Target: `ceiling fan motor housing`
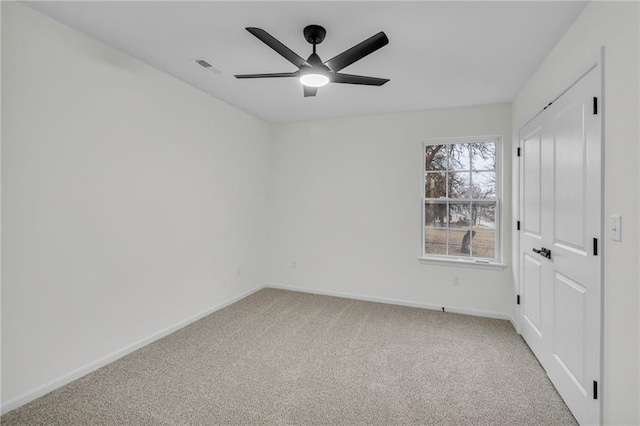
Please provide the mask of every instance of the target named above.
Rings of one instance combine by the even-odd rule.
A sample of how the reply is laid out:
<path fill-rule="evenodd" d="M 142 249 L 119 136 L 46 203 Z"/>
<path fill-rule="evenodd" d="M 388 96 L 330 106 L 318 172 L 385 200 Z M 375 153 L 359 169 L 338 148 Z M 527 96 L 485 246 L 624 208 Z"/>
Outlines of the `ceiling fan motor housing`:
<path fill-rule="evenodd" d="M 307 62 L 308 64 L 315 68 L 321 68 L 325 69 L 329 72 L 329 68 L 325 66 L 320 58 L 316 53 L 313 53 L 308 57 Z"/>

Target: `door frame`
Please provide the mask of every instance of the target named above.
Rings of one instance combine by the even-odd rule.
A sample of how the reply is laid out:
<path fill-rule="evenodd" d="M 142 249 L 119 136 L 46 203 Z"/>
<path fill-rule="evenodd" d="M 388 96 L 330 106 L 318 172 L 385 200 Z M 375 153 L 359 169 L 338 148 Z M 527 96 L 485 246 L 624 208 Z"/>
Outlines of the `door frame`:
<path fill-rule="evenodd" d="M 547 107 L 558 99 L 597 66 L 600 74 L 600 98 L 598 104 L 599 109 L 601 148 L 600 167 L 601 198 L 600 211 L 600 239 L 599 246 L 600 254 L 599 258 L 600 266 L 600 346 L 599 381 L 598 386 L 599 424 L 604 424 L 604 399 L 606 394 L 604 390 L 604 304 L 605 248 L 604 216 L 605 184 L 605 118 L 606 110 L 604 101 L 606 96 L 604 81 L 605 70 L 604 65 L 604 45 L 599 50 L 586 59 L 570 73 L 566 75 L 556 87 L 546 96 L 533 115 L 517 124 L 515 134 L 517 142 L 514 146 L 514 164 L 511 171 L 515 176 L 512 180 L 515 198 L 512 204 L 514 211 L 514 221 L 520 221 L 521 213 L 521 157 L 517 156 L 517 152 L 522 150 L 521 143 L 522 129 L 544 111 Z M 514 289 L 519 298 L 523 292 L 521 279 L 520 248 L 521 230 L 516 230 L 517 238 L 514 239 L 512 260 L 514 267 L 513 275 L 515 282 Z M 516 333 L 521 334 L 522 304 L 516 304 L 514 324 L 515 322 Z"/>

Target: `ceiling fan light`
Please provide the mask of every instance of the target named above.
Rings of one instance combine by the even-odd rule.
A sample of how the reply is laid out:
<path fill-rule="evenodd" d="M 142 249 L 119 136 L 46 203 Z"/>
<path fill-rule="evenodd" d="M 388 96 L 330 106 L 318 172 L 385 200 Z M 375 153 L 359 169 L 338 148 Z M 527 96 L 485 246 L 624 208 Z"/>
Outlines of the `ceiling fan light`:
<path fill-rule="evenodd" d="M 323 74 L 314 73 L 311 73 L 300 76 L 299 80 L 303 85 L 311 87 L 320 87 L 325 85 L 329 83 L 329 77 Z"/>

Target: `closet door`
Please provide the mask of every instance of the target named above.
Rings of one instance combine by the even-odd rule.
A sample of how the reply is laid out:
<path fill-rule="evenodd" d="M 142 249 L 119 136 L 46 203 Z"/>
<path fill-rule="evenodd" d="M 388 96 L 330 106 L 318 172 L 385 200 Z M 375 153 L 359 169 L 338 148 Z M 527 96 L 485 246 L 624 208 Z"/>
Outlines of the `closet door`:
<path fill-rule="evenodd" d="M 546 370 L 549 377 L 580 424 L 600 424 L 600 407 L 597 387 L 600 383 L 602 279 L 600 244 L 602 207 L 601 114 L 600 108 L 601 72 L 598 64 L 521 131 L 521 144 L 523 151 L 521 162 L 521 259 L 522 334 Z"/>
<path fill-rule="evenodd" d="M 542 233 L 548 226 L 548 210 L 543 207 L 549 202 L 543 188 L 549 184 L 544 178 L 543 163 L 543 155 L 548 154 L 548 149 L 543 149 L 549 140 L 548 129 L 545 125 L 544 116 L 539 116 L 521 130 L 520 194 L 521 200 L 520 269 L 521 333 L 540 362 L 546 368 L 549 351 L 547 333 L 550 327 L 544 322 L 549 320 L 549 316 L 545 309 L 549 303 L 549 264 L 535 252 L 546 244 Z"/>

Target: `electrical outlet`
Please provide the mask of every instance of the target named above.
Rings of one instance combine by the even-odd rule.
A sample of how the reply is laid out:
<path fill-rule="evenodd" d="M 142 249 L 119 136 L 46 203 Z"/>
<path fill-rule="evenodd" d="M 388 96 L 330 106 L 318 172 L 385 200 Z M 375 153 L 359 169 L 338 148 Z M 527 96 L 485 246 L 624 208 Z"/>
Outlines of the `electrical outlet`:
<path fill-rule="evenodd" d="M 236 276 L 239 277 L 241 276 L 241 267 L 239 266 L 238 265 L 237 270 Z"/>
<path fill-rule="evenodd" d="M 291 269 L 295 269 L 293 270 L 297 269 L 297 263 L 294 259 L 294 261 L 292 261 L 291 265 Z"/>
<path fill-rule="evenodd" d="M 459 286 L 460 284 L 460 277 L 458 276 L 453 276 L 453 285 L 455 286 Z"/>

